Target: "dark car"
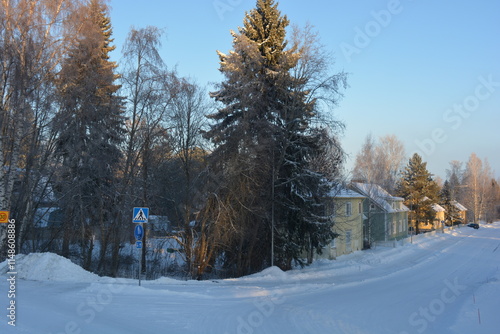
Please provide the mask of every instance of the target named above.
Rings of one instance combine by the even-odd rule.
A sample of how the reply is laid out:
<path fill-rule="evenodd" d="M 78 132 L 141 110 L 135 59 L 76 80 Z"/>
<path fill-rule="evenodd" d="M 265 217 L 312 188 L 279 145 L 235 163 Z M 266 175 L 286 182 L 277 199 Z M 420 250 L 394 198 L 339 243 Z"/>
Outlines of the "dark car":
<path fill-rule="evenodd" d="M 479 224 L 475 223 L 471 223 L 466 226 L 471 227 L 475 229 L 479 229 Z"/>

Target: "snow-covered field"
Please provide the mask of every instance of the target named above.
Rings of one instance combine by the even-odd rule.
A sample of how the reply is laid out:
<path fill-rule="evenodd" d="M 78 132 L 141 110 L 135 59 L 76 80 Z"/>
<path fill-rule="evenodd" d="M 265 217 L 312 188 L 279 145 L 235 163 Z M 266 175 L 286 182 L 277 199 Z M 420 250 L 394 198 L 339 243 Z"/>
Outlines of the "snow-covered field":
<path fill-rule="evenodd" d="M 320 261 L 309 267 L 284 273 L 277 268 L 269 268 L 260 273 L 244 278 L 202 282 L 173 280 L 165 278 L 143 282 L 139 288 L 137 280 L 102 278 L 87 272 L 65 259 L 53 254 L 34 254 L 16 256 L 17 275 L 15 303 L 16 327 L 9 325 L 9 283 L 5 278 L 0 281 L 0 302 L 4 314 L 0 318 L 0 333 L 67 334 L 88 333 L 97 334 L 158 333 L 273 333 L 329 333 L 500 333 L 500 222 L 492 225 L 484 225 L 478 230 L 463 228 L 418 238 L 411 243 L 395 248 L 383 248 L 351 254 L 334 261 Z M 8 279 L 6 261 L 0 265 L 0 274 Z"/>

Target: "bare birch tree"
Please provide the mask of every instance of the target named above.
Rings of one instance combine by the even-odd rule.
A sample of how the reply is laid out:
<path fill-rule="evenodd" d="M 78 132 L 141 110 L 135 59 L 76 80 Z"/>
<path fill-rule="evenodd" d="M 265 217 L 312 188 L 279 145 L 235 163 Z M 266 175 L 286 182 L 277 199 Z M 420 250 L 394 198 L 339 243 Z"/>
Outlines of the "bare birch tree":
<path fill-rule="evenodd" d="M 206 144 L 201 132 L 206 128 L 207 120 L 205 116 L 212 108 L 206 91 L 191 80 L 184 78 L 178 78 L 173 82 L 176 89 L 170 109 L 170 123 L 172 130 L 173 147 L 175 154 L 173 158 L 179 163 L 183 173 L 182 183 L 183 187 L 174 191 L 178 194 L 175 214 L 181 225 L 180 234 L 177 240 L 183 247 L 188 272 L 194 277 L 198 277 L 199 259 L 205 258 L 201 253 L 205 252 L 205 243 L 200 243 L 199 238 L 205 238 L 204 232 L 198 230 L 204 227 L 194 224 L 196 213 L 200 208 L 203 196 L 199 193 L 201 189 L 200 174 L 204 168 L 206 154 L 204 148 Z"/>
<path fill-rule="evenodd" d="M 12 210 L 17 223 L 18 247 L 20 246 L 27 227 L 33 219 L 33 213 L 36 208 L 30 197 L 41 181 L 40 174 L 47 163 L 48 152 L 51 148 L 47 125 L 50 121 L 51 103 L 53 96 L 51 80 L 61 61 L 68 40 L 72 38 L 73 29 L 68 29 L 69 14 L 80 2 L 76 0 L 42 0 L 38 1 L 20 0 L 4 1 L 0 2 L 0 136 L 0 207 L 4 210 Z M 16 206 L 12 207 L 14 184 L 22 176 L 22 188 Z M 5 245 L 5 234 L 3 229 L 0 233 L 0 245 Z"/>
<path fill-rule="evenodd" d="M 167 129 L 168 125 L 168 112 L 175 90 L 173 82 L 175 78 L 175 73 L 169 71 L 160 55 L 161 42 L 164 32 L 158 28 L 150 25 L 144 28 L 131 28 L 122 52 L 123 56 L 122 93 L 127 96 L 126 111 L 128 118 L 126 126 L 126 138 L 124 150 L 123 174 L 120 181 L 120 205 L 125 213 L 134 206 L 151 206 L 153 201 L 152 186 L 154 182 L 152 178 L 158 165 L 165 156 L 171 154 L 170 149 L 165 150 L 169 145 L 170 136 Z M 116 272 L 117 259 L 121 240 L 113 241 L 112 257 Z M 146 271 L 146 254 L 143 249 L 142 254 L 143 271 Z M 160 208 L 153 207 L 154 214 L 160 214 Z M 123 220 L 123 214 L 119 214 L 119 220 Z M 158 147 L 163 152 L 158 156 Z"/>
<path fill-rule="evenodd" d="M 474 153 L 472 153 L 466 165 L 464 176 L 464 189 L 465 195 L 463 200 L 465 205 L 468 209 L 469 218 L 476 222 L 486 219 L 486 213 L 488 201 L 488 196 L 491 186 L 491 182 L 494 178 L 489 164 L 487 160 L 483 161 Z"/>
<path fill-rule="evenodd" d="M 403 143 L 394 135 L 388 135 L 379 138 L 377 143 L 370 134 L 366 138 L 364 143 L 359 153 L 357 154 L 353 174 L 353 178 L 363 180 L 369 183 L 373 183 L 379 185 L 387 191 L 392 194 L 394 193 L 405 158 L 405 151 Z"/>

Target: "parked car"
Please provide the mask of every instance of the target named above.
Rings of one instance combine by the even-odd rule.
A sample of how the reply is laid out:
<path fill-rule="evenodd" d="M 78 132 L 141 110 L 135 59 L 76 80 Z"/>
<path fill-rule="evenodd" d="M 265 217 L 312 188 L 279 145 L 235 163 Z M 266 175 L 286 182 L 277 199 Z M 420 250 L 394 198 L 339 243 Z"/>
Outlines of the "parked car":
<path fill-rule="evenodd" d="M 475 223 L 470 223 L 466 226 L 476 229 L 479 229 L 479 224 Z"/>

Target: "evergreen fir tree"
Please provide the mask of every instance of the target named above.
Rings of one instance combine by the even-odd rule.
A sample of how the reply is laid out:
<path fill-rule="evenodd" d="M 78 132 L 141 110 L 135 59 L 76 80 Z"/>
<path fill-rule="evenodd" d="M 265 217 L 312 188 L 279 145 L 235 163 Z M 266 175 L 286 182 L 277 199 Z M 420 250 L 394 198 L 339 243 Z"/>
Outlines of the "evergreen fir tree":
<path fill-rule="evenodd" d="M 212 155 L 212 167 L 223 175 L 224 182 L 219 181 L 219 197 L 223 192 L 231 201 L 232 214 L 227 225 L 236 226 L 233 237 L 225 251 L 225 258 L 230 263 L 235 262 L 240 274 L 262 269 L 262 265 L 269 264 L 272 224 L 276 237 L 275 258 L 282 269 L 289 269 L 293 260 L 299 261 L 302 255 L 313 247 L 318 250 L 333 237 L 329 220 L 323 216 L 321 198 L 328 185 L 325 177 L 310 168 L 312 160 L 317 156 L 322 132 L 311 127 L 310 120 L 315 114 L 315 101 L 307 99 L 309 92 L 301 90 L 302 82 L 290 73 L 300 58 L 300 54 L 293 48 L 287 49 L 286 30 L 289 22 L 286 16 L 282 16 L 274 0 L 258 0 L 256 8 L 246 14 L 243 26 L 238 33 L 232 32 L 234 50 L 227 55 L 219 52 L 221 71 L 226 77 L 212 96 L 224 106 L 210 117 L 216 122 L 206 136 L 217 146 Z"/>
<path fill-rule="evenodd" d="M 438 198 L 439 188 L 436 182 L 433 180 L 432 175 L 427 169 L 427 163 L 422 161 L 422 158 L 416 152 L 409 161 L 403 172 L 397 188 L 397 194 L 405 199 L 404 203 L 410 210 L 410 219 L 415 225 L 416 234 L 419 234 L 419 223 L 433 221 L 435 214 L 432 208 L 433 204 L 438 202 Z"/>
<path fill-rule="evenodd" d="M 445 214 L 445 220 L 448 225 L 453 225 L 453 222 L 459 218 L 458 211 L 455 205 L 456 201 L 456 197 L 455 196 L 452 188 L 449 181 L 447 179 L 444 184 L 440 194 L 441 204 L 446 211 Z"/>
<path fill-rule="evenodd" d="M 54 126 L 58 134 L 58 142 L 57 151 L 62 163 L 59 176 L 58 188 L 60 192 L 61 202 L 65 217 L 63 255 L 68 256 L 70 240 L 76 237 L 81 244 L 83 264 L 86 268 L 90 267 L 93 244 L 91 236 L 95 226 L 102 226 L 109 221 L 111 215 L 109 211 L 113 198 L 113 184 L 116 170 L 121 156 L 119 145 L 122 141 L 124 132 L 122 110 L 122 98 L 117 95 L 118 86 L 113 82 L 118 78 L 114 71 L 117 65 L 109 60 L 109 54 L 113 49 L 111 36 L 112 30 L 106 7 L 100 0 L 93 0 L 84 8 L 83 23 L 84 27 L 78 39 L 71 48 L 59 74 L 58 81 L 60 100 L 60 110 Z"/>

